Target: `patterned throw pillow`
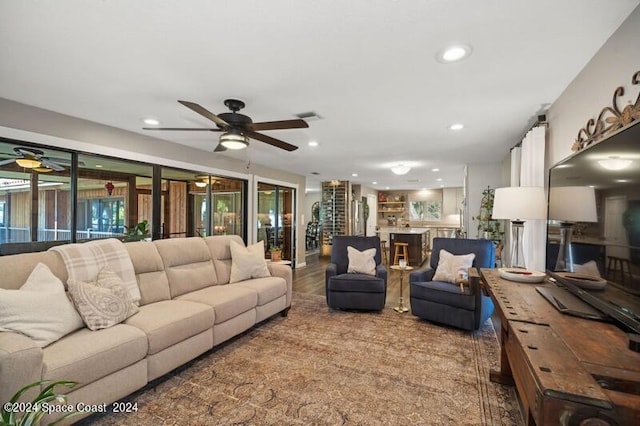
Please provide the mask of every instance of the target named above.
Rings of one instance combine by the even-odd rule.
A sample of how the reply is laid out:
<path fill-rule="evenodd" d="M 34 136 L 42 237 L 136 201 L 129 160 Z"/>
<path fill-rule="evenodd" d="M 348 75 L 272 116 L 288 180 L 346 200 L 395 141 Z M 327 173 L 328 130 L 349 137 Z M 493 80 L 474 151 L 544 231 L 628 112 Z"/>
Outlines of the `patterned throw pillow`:
<path fill-rule="evenodd" d="M 77 309 L 88 328 L 94 331 L 110 327 L 119 323 L 139 311 L 138 307 L 134 304 L 122 280 L 117 273 L 104 268 L 98 274 L 95 282 L 86 282 L 69 279 L 68 284 L 69 292 Z"/>
<path fill-rule="evenodd" d="M 371 275 L 376 275 L 376 264 L 375 262 L 376 248 L 372 248 L 360 251 L 351 246 L 347 246 L 347 251 L 349 264 L 348 265 L 347 273 L 357 273 Z"/>
<path fill-rule="evenodd" d="M 441 248 L 439 255 L 439 259 L 435 274 L 434 273 L 433 281 L 449 282 L 455 284 L 457 283 L 458 273 L 461 271 L 466 273 L 472 265 L 476 255 L 473 253 L 462 255 L 455 255 Z"/>

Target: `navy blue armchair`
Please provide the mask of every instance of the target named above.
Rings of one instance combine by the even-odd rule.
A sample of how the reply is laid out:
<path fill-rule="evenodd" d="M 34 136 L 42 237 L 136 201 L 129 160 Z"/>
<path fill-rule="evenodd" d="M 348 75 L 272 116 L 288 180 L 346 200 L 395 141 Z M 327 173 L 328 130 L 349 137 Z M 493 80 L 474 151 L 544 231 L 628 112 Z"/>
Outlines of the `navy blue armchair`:
<path fill-rule="evenodd" d="M 440 250 L 443 249 L 455 255 L 474 253 L 475 257 L 472 266 L 478 268 L 493 268 L 495 264 L 495 246 L 491 240 L 473 239 L 434 238 L 430 262 L 430 267 L 410 272 L 410 301 L 412 313 L 420 318 L 470 331 L 479 329 L 482 324 L 490 317 L 494 309 L 493 302 L 478 284 L 474 282 L 470 285 L 465 285 L 462 293 L 459 285 L 451 283 L 432 280 L 439 261 Z"/>
<path fill-rule="evenodd" d="M 334 236 L 332 242 L 331 262 L 325 270 L 326 299 L 328 306 L 334 309 L 365 310 L 383 310 L 386 301 L 387 271 L 381 261 L 380 241 L 379 237 L 344 236 Z M 348 245 L 361 251 L 371 248 L 376 248 L 375 260 L 376 266 L 376 276 L 347 272 L 349 262 L 347 252 Z"/>

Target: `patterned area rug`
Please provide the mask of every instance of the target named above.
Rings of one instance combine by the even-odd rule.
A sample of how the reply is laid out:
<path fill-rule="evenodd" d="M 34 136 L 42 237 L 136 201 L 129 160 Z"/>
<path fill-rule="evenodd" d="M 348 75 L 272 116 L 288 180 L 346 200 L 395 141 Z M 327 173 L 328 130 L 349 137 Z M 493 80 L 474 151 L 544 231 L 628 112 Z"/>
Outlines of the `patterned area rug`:
<path fill-rule="evenodd" d="M 522 421 L 513 389 L 492 383 L 488 379 L 490 369 L 498 366 L 499 348 L 494 330 L 489 320 L 476 334 L 434 325 L 407 314 L 400 314 L 388 308 L 380 313 L 345 312 L 328 310 L 323 296 L 294 293 L 292 307 L 288 318 L 275 317 L 128 397 L 127 401 L 138 402 L 139 412 L 131 414 L 109 414 L 86 419 L 83 424 L 106 425 L 229 425 L 236 424 L 259 425 L 492 425 L 521 425 Z"/>

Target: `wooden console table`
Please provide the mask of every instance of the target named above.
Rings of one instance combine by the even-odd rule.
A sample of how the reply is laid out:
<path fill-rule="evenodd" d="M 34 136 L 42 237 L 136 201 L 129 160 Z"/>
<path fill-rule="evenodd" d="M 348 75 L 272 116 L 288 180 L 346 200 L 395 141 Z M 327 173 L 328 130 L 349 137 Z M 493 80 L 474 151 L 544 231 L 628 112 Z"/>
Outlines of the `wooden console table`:
<path fill-rule="evenodd" d="M 479 280 L 495 303 L 497 313 L 501 321 L 501 346 L 500 371 L 492 372 L 490 377 L 492 381 L 504 384 L 515 384 L 520 398 L 526 425 L 640 425 L 640 354 L 629 349 L 627 334 L 615 325 L 562 314 L 536 291 L 536 286 L 556 286 L 552 283 L 527 284 L 503 280 L 495 269 L 482 269 L 479 277 L 475 274 L 470 274 L 470 279 Z M 609 285 L 604 294 L 606 299 L 630 306 L 629 296 Z"/>

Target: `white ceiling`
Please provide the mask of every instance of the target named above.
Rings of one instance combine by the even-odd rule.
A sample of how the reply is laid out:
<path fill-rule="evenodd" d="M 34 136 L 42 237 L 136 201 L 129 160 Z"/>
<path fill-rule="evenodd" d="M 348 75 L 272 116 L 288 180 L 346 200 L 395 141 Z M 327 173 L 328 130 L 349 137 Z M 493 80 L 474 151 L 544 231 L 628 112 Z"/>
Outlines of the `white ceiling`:
<path fill-rule="evenodd" d="M 298 146 L 299 150 L 289 153 L 254 140 L 248 150 L 230 154 L 234 157 L 307 176 L 307 187 L 315 187 L 320 180 L 346 179 L 380 189 L 405 189 L 461 186 L 464 163 L 500 161 L 536 119 L 553 102 L 637 5 L 640 0 L 329 0 L 320 1 L 270 0 L 219 1 L 205 0 L 60 0 L 56 1 L 2 0 L 0 4 L 0 97 L 210 151 L 216 147 L 218 134 L 206 132 L 144 132 L 141 119 L 152 115 L 168 127 L 211 127 L 212 123 L 177 103 L 177 99 L 195 101 L 216 114 L 227 111 L 222 100 L 236 97 L 248 103 L 243 112 L 257 121 L 292 119 L 295 114 L 314 110 L 324 118 L 309 122 L 309 129 L 263 132 Z M 453 43 L 466 43 L 473 47 L 472 56 L 458 63 L 444 64 L 435 61 L 436 52 Z M 412 163 L 413 169 L 405 176 L 394 176 L 387 168 L 394 162 Z M 465 124 L 464 130 L 455 133 L 446 128 L 457 121 Z M 320 144 L 316 149 L 307 145 L 312 139 Z"/>

